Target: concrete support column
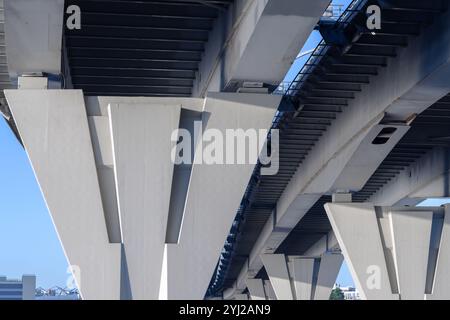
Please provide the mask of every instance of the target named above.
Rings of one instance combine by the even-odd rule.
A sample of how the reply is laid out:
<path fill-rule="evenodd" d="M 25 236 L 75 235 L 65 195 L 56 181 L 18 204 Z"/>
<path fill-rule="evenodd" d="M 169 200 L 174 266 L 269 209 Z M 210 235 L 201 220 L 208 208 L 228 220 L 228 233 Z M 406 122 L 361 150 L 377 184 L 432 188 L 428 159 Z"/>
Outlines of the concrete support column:
<path fill-rule="evenodd" d="M 276 296 L 278 300 L 294 300 L 294 295 L 292 289 L 291 283 L 291 279 L 288 268 L 285 254 L 265 254 L 261 256 L 261 257 L 266 271 L 268 275 Z"/>
<path fill-rule="evenodd" d="M 371 204 L 339 203 L 327 203 L 325 208 L 358 290 L 364 299 L 382 299 L 423 300 L 427 294 L 429 299 L 439 299 L 448 298 L 450 294 L 448 283 L 448 268 L 450 261 L 448 253 L 448 247 L 450 242 L 447 222 L 449 218 L 448 210 L 441 207 L 432 208 L 398 207 L 376 207 Z"/>
<path fill-rule="evenodd" d="M 343 256 L 338 253 L 326 253 L 319 257 L 290 256 L 288 257 L 282 254 L 266 254 L 261 256 L 265 268 L 278 300 L 328 300 L 343 261 Z"/>
<path fill-rule="evenodd" d="M 251 300 L 268 300 L 267 294 L 266 294 L 264 286 L 264 283 L 262 279 L 258 279 L 254 278 L 255 279 L 247 279 L 247 280 L 246 284 L 249 291 Z"/>
<path fill-rule="evenodd" d="M 5 94 L 18 128 L 21 138 L 47 205 L 68 261 L 74 273 L 74 277 L 83 299 L 116 299 L 120 298 L 121 244 L 109 242 L 91 138 L 83 95 L 80 90 L 24 90 L 5 90 Z"/>
<path fill-rule="evenodd" d="M 343 261 L 343 257 L 341 254 L 329 253 L 321 256 L 317 278 L 313 295 L 313 300 L 329 300 L 330 295 L 333 287 L 335 283 Z"/>

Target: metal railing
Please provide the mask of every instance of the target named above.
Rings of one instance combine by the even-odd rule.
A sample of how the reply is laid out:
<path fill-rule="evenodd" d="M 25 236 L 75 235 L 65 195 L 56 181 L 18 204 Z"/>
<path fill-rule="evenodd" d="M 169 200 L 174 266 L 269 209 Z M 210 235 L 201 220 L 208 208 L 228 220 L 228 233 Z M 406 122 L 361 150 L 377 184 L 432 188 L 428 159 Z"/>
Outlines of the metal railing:
<path fill-rule="evenodd" d="M 325 11 L 323 15 L 324 18 L 337 19 L 341 16 L 344 11 L 344 5 L 340 4 L 330 4 L 326 10 Z"/>
<path fill-rule="evenodd" d="M 274 92 L 274 94 L 280 94 L 288 96 L 294 96 L 300 91 L 302 84 L 306 81 L 308 77 L 321 60 L 324 55 L 326 54 L 329 47 L 324 40 L 321 40 L 299 72 L 292 82 L 282 82 L 277 88 Z M 349 24 L 354 15 L 358 13 L 363 5 L 368 1 L 364 0 L 353 0 L 346 9 L 346 10 L 342 12 L 337 20 L 336 18 L 336 23 L 345 24 Z"/>

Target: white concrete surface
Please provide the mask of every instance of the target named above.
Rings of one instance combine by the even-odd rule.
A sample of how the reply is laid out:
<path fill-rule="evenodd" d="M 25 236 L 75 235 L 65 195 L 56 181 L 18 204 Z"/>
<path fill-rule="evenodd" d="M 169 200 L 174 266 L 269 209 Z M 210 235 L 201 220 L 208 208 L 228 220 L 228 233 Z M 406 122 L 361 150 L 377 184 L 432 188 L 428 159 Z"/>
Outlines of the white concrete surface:
<path fill-rule="evenodd" d="M 162 105 L 147 103 L 136 104 L 124 103 L 110 103 L 109 108 L 109 115 L 112 137 L 114 169 L 119 211 L 120 222 L 130 284 L 131 294 L 132 299 L 158 299 L 159 293 L 163 258 L 172 181 L 173 165 L 171 158 L 171 152 L 176 143 L 171 141 L 172 132 L 178 128 L 181 107 L 177 105 Z"/>
<path fill-rule="evenodd" d="M 282 81 L 311 32 L 329 4 L 330 0 L 317 0 L 312 2 L 307 0 L 245 0 L 236 1 L 229 11 L 222 14 L 216 21 L 205 48 L 205 55 L 199 67 L 199 71 L 194 85 L 193 96 L 203 96 L 208 91 L 220 91 L 224 89 L 234 91 L 244 81 L 250 81 L 260 82 L 276 86 Z"/>
<path fill-rule="evenodd" d="M 372 204 L 360 204 L 326 203 L 325 209 L 353 279 L 358 290 L 362 298 L 371 300 L 386 299 L 394 299 L 392 292 L 385 260 L 383 248 L 378 227 L 377 217 Z"/>
<path fill-rule="evenodd" d="M 450 285 L 449 287 L 450 280 L 450 206 L 446 204 L 445 209 L 444 223 L 442 230 L 436 267 L 435 271 L 433 284 L 432 293 L 426 296 L 426 300 L 450 300 Z"/>
<path fill-rule="evenodd" d="M 398 284 L 401 300 L 424 300 L 427 272 L 429 251 L 433 211 L 390 211 L 390 216 L 393 232 L 395 259 L 395 264 L 397 268 Z"/>
<path fill-rule="evenodd" d="M 168 291 L 169 299 L 203 299 L 232 223 L 252 173 L 254 165 L 218 165 L 196 164 L 194 161 L 184 213 L 184 218 L 178 246 L 169 243 L 168 248 Z M 254 94 L 210 93 L 205 102 L 204 111 L 204 132 L 209 128 L 217 129 L 225 134 L 226 129 L 269 129 L 276 110 L 280 102 L 280 97 L 268 95 Z M 201 157 L 197 151 L 194 158 Z"/>
<path fill-rule="evenodd" d="M 248 288 L 251 300 L 267 300 L 266 295 L 264 288 L 264 284 L 262 279 L 258 279 L 254 278 L 256 279 L 248 279 L 246 283 Z"/>
<path fill-rule="evenodd" d="M 292 265 L 293 271 L 292 273 L 296 296 L 296 300 L 312 300 L 313 276 L 314 269 L 315 259 L 296 258 L 292 260 Z"/>
<path fill-rule="evenodd" d="M 80 90 L 6 90 L 5 94 L 17 125 L 26 150 L 64 250 L 70 264 L 75 266 L 81 272 L 75 276 L 83 299 L 118 299 L 120 295 L 120 244 L 110 244 L 106 227 L 91 139 L 83 96 Z"/>
<path fill-rule="evenodd" d="M 319 270 L 317 278 L 317 281 L 314 292 L 314 300 L 329 300 L 330 295 L 333 287 L 336 282 L 337 277 L 342 265 L 344 259 L 341 254 L 333 253 L 326 253 L 321 256 Z"/>
<path fill-rule="evenodd" d="M 261 258 L 264 264 L 265 269 L 269 277 L 272 286 L 278 301 L 279 300 L 294 300 L 293 292 L 291 286 L 291 281 L 288 269 L 287 264 L 286 258 L 284 254 L 262 254 Z"/>
<path fill-rule="evenodd" d="M 450 174 L 448 166 L 448 160 L 449 156 L 448 151 L 443 148 L 434 148 L 396 176 L 369 198 L 369 201 L 379 206 L 391 206 L 400 204 L 400 201 L 413 203 L 413 205 L 422 201 L 428 198 L 450 197 L 449 192 L 448 182 L 450 178 Z"/>
<path fill-rule="evenodd" d="M 286 230 L 295 226 L 303 216 L 304 212 L 296 209 L 296 203 L 304 203 L 303 197 L 317 195 L 317 199 L 321 195 L 330 191 L 335 181 L 346 181 L 346 177 L 340 177 L 344 168 L 354 154 L 352 150 L 356 140 L 369 131 L 386 116 L 384 123 L 399 121 L 405 122 L 412 115 L 421 112 L 450 92 L 450 84 L 448 80 L 450 72 L 450 49 L 448 45 L 450 37 L 450 12 L 446 12 L 436 19 L 437 21 L 425 29 L 423 33 L 406 47 L 398 50 L 398 55 L 395 59 L 391 59 L 387 68 L 381 69 L 376 77 L 372 78 L 369 86 L 355 97 L 316 144 L 297 171 L 279 200 L 277 206 L 278 225 L 283 226 Z M 271 236 L 265 231 L 255 245 L 255 256 L 269 248 L 276 249 L 283 239 L 280 235 L 275 233 Z M 256 270 L 261 266 L 260 261 L 249 259 L 249 270 Z M 351 179 L 352 185 L 364 184 L 364 179 L 357 183 Z M 240 284 L 233 286 L 239 288 Z"/>
<path fill-rule="evenodd" d="M 6 51 L 9 72 L 12 79 L 17 81 L 17 77 L 24 73 L 45 72 L 59 75 L 61 71 L 62 38 L 64 9 L 64 0 L 4 0 L 5 31 Z"/>
<path fill-rule="evenodd" d="M 448 223 L 449 215 L 440 207 L 407 207 L 403 206 L 389 207 L 376 207 L 369 203 L 363 204 L 350 203 L 344 204 L 327 203 L 325 207 L 337 239 L 344 255 L 357 288 L 363 299 L 397 299 L 406 300 L 443 299 L 449 296 L 448 277 L 448 266 L 450 259 L 447 253 L 448 241 Z M 434 248 L 438 249 L 437 263 L 433 252 Z"/>

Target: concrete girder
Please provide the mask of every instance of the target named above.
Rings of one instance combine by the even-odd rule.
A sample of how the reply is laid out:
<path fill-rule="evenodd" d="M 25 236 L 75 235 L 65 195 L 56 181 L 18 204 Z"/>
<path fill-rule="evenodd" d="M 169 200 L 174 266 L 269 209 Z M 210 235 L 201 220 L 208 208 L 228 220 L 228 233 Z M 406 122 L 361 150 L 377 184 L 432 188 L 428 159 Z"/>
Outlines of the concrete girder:
<path fill-rule="evenodd" d="M 277 300 L 294 300 L 293 291 L 291 285 L 291 277 L 289 273 L 287 262 L 284 254 L 266 254 L 261 256 L 266 271 L 269 277 L 270 282 L 275 292 Z"/>
<path fill-rule="evenodd" d="M 204 96 L 207 91 L 234 91 L 240 87 L 244 81 L 263 83 L 276 87 L 282 82 L 291 65 L 316 24 L 329 4 L 330 0 L 317 0 L 313 2 L 306 0 L 243 0 L 235 2 L 231 9 L 218 18 L 210 35 L 194 86 L 193 96 Z"/>

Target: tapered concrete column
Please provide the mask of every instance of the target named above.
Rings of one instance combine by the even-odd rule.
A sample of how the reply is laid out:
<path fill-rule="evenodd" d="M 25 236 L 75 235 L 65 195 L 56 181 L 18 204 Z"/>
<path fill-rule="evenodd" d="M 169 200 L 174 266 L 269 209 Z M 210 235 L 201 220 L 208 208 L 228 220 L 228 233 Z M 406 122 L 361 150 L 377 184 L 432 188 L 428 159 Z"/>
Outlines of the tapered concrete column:
<path fill-rule="evenodd" d="M 282 300 L 328 300 L 340 269 L 343 261 L 343 256 L 338 253 L 326 253 L 319 257 L 287 256 L 280 254 L 266 254 L 261 256 L 265 268 L 275 292 L 277 299 Z"/>
<path fill-rule="evenodd" d="M 247 279 L 247 280 L 246 284 L 249 291 L 251 300 L 268 300 L 267 296 L 265 292 L 264 283 L 262 279 L 258 279 L 254 278 L 256 279 Z"/>
<path fill-rule="evenodd" d="M 448 222 L 449 216 L 442 207 L 432 208 L 410 207 L 375 207 L 371 204 L 328 203 L 325 208 L 358 290 L 364 299 L 382 299 L 423 300 L 426 294 L 430 293 L 429 298 L 441 299 L 450 295 L 447 276 L 450 257 L 447 253 L 449 244 L 448 229 L 445 222 Z"/>
<path fill-rule="evenodd" d="M 343 261 L 343 256 L 340 254 L 325 254 L 321 256 L 319 268 L 317 279 L 317 283 L 315 285 L 314 296 L 314 300 L 329 300 L 330 295 L 333 287 L 335 283 Z"/>
<path fill-rule="evenodd" d="M 74 272 L 74 277 L 83 299 L 118 299 L 120 295 L 120 273 L 121 245 L 109 242 L 93 151 L 84 101 L 82 92 L 78 90 L 5 90 L 5 94 L 17 125 L 20 135 L 33 168 L 67 258 Z"/>
<path fill-rule="evenodd" d="M 117 192 L 119 215 L 126 260 L 130 291 L 129 298 L 138 299 L 158 299 L 160 284 L 172 181 L 172 175 L 174 166 L 171 160 L 171 152 L 176 143 L 171 141 L 171 134 L 178 128 L 181 106 L 149 103 L 135 104 L 125 103 L 109 104 L 109 112 L 112 134 L 115 181 Z"/>
<path fill-rule="evenodd" d="M 246 294 L 237 294 L 239 295 L 235 295 L 232 300 L 244 301 L 249 300 L 248 295 Z"/>
<path fill-rule="evenodd" d="M 266 271 L 268 275 L 276 296 L 278 300 L 294 300 L 294 296 L 292 291 L 291 282 L 286 259 L 285 255 L 281 254 L 265 254 L 260 256 L 261 257 Z"/>
<path fill-rule="evenodd" d="M 58 75 L 61 73 L 61 67 L 62 37 L 64 21 L 64 0 L 3 0 L 4 9 L 5 29 L 1 32 L 5 32 L 5 48 L 7 57 L 8 69 L 10 76 L 13 81 L 17 81 L 17 77 L 25 73 L 33 73 L 44 72 Z"/>
<path fill-rule="evenodd" d="M 203 99 L 104 97 L 90 97 L 85 100 L 80 90 L 28 90 L 22 89 L 5 92 L 27 152 L 46 201 L 54 223 L 83 299 L 157 299 L 159 295 L 163 261 L 172 179 L 173 165 L 171 153 L 175 145 L 171 135 L 179 126 L 181 108 L 200 111 L 203 104 Z"/>
<path fill-rule="evenodd" d="M 297 300 L 312 300 L 312 293 L 313 283 L 314 269 L 315 259 L 293 259 L 292 262 L 293 276 L 295 291 L 296 296 Z"/>
<path fill-rule="evenodd" d="M 276 296 L 273 288 L 270 282 L 270 280 L 263 280 L 265 292 L 268 300 L 276 300 Z"/>
<path fill-rule="evenodd" d="M 432 238 L 432 248 L 435 248 L 437 252 L 436 259 L 436 266 L 434 274 L 433 285 L 429 293 L 426 297 L 427 300 L 449 300 L 450 298 L 450 224 L 450 205 L 445 205 L 445 215 L 443 219 L 441 237 L 436 237 L 434 242 Z"/>

